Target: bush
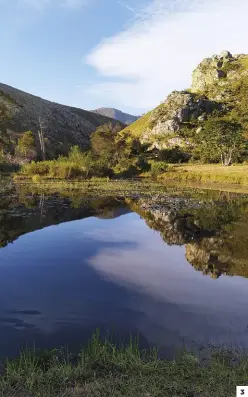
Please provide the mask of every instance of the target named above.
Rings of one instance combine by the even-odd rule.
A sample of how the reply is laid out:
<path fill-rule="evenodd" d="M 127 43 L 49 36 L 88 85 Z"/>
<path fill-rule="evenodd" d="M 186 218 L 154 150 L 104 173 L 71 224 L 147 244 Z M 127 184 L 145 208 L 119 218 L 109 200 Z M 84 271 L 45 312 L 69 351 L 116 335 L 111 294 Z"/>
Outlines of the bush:
<path fill-rule="evenodd" d="M 168 164 L 165 164 L 167 163 L 161 161 L 157 161 L 157 162 L 152 163 L 151 168 L 151 174 L 153 178 L 156 178 L 161 174 L 167 171 L 168 169 Z"/>
<path fill-rule="evenodd" d="M 21 169 L 21 170 L 24 174 L 33 175 L 47 175 L 49 171 L 49 162 L 36 162 L 32 161 L 31 163 L 23 165 Z"/>
<path fill-rule="evenodd" d="M 37 155 L 34 136 L 32 131 L 27 131 L 23 133 L 23 135 L 18 139 L 18 143 L 15 149 L 15 153 L 16 155 L 24 158 L 30 160 L 28 161 L 35 159 Z"/>
<path fill-rule="evenodd" d="M 77 147 L 73 147 L 70 153 L 68 158 L 62 156 L 55 160 L 36 162 L 32 162 L 28 164 L 23 165 L 21 169 L 22 173 L 29 176 L 46 176 L 52 178 L 62 179 L 87 178 L 94 176 L 102 177 L 103 176 L 112 176 L 112 171 L 107 167 L 106 162 L 102 159 L 97 159 L 93 156 L 91 152 L 86 153 L 82 153 Z"/>

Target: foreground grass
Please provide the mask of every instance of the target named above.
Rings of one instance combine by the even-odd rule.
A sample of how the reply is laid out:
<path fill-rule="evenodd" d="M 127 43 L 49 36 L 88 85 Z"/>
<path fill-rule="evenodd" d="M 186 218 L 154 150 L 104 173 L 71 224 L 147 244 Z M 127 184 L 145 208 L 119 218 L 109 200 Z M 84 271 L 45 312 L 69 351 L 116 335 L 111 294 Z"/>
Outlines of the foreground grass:
<path fill-rule="evenodd" d="M 246 385 L 248 377 L 248 358 L 239 354 L 222 351 L 214 351 L 204 362 L 200 361 L 191 353 L 184 351 L 173 360 L 160 359 L 155 348 L 148 351 L 139 349 L 137 341 L 130 340 L 129 345 L 116 347 L 109 339 L 101 340 L 98 333 L 94 334 L 87 347 L 76 357 L 55 350 L 51 352 L 26 351 L 21 353 L 19 358 L 6 362 L 0 381 L 0 396 L 9 397 L 63 397 L 117 397 L 122 396 L 135 397 L 227 397 L 235 396 L 236 385 Z"/>
<path fill-rule="evenodd" d="M 248 165 L 235 165 L 228 167 L 224 167 L 218 164 L 200 165 L 174 165 L 173 171 L 168 172 L 161 175 L 161 179 L 170 179 L 174 180 L 195 182 L 202 183 L 210 183 L 229 184 L 248 185 Z"/>

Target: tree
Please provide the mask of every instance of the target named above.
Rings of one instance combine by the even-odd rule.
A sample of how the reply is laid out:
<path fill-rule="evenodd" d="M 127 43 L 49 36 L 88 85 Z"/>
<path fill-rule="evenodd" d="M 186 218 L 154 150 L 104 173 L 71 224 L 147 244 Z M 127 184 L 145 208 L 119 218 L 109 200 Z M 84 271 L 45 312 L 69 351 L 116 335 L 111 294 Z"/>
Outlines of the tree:
<path fill-rule="evenodd" d="M 46 159 L 45 141 L 44 137 L 44 133 L 46 126 L 44 121 L 41 116 L 40 118 L 39 116 L 39 125 L 38 134 L 40 143 L 40 147 L 43 161 L 47 160 Z"/>
<path fill-rule="evenodd" d="M 205 123 L 203 128 L 197 135 L 197 140 L 200 146 L 200 149 L 209 151 L 218 155 L 220 159 L 223 166 L 229 166 L 232 162 L 234 157 L 244 146 L 245 141 L 243 136 L 242 125 L 239 123 L 237 121 L 219 117 L 220 118 L 209 118 Z"/>
<path fill-rule="evenodd" d="M 81 163 L 84 157 L 82 151 L 81 151 L 79 146 L 75 145 L 70 148 L 69 155 L 68 157 L 70 161 L 77 163 Z"/>
<path fill-rule="evenodd" d="M 27 131 L 18 139 L 18 143 L 16 149 L 16 153 L 23 156 L 28 159 L 31 160 L 35 158 L 36 156 L 36 149 L 34 136 L 32 132 L 33 131 Z"/>
<path fill-rule="evenodd" d="M 124 127 L 119 123 L 109 123 L 101 126 L 97 128 L 95 132 L 91 136 L 91 143 L 93 154 L 102 158 L 105 158 L 112 166 L 116 162 L 117 158 L 116 145 L 115 140 L 116 136 Z"/>

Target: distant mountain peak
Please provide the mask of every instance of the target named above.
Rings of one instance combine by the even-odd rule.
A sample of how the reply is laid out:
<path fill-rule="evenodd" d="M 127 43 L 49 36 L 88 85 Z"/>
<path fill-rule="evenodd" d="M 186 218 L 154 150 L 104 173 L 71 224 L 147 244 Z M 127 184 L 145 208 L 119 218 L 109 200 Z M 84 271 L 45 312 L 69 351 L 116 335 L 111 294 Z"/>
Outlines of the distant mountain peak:
<path fill-rule="evenodd" d="M 110 118 L 117 120 L 127 125 L 131 124 L 141 117 L 140 116 L 136 116 L 126 113 L 114 108 L 100 107 L 102 108 L 100 108 L 93 110 L 93 112 Z"/>

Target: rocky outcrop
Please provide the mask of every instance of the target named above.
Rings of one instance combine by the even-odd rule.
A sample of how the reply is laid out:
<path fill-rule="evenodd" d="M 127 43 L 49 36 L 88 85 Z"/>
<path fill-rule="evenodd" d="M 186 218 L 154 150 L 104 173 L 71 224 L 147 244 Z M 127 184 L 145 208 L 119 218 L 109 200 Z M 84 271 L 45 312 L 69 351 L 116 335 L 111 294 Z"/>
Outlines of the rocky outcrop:
<path fill-rule="evenodd" d="M 192 84 L 191 88 L 192 92 L 210 93 L 210 97 L 220 101 L 223 100 L 228 99 L 228 89 L 225 90 L 226 86 L 228 88 L 229 84 L 236 80 L 240 80 L 243 76 L 247 76 L 248 72 L 246 65 L 247 55 L 240 54 L 238 55 L 233 55 L 228 51 L 224 51 L 219 55 L 215 55 L 210 58 L 207 58 L 202 61 L 193 72 L 192 77 Z"/>
<path fill-rule="evenodd" d="M 229 51 L 225 51 L 218 55 L 214 55 L 210 58 L 204 59 L 193 72 L 192 77 L 192 91 L 197 92 L 201 92 L 205 91 L 208 86 L 213 84 L 218 81 L 227 77 L 227 72 L 223 68 L 229 63 L 233 62 L 235 59 Z"/>
<path fill-rule="evenodd" d="M 162 104 L 151 113 L 150 120 L 150 127 L 152 128 L 144 133 L 142 138 L 144 142 L 153 140 L 155 147 L 161 148 L 161 142 L 156 142 L 156 137 L 160 137 L 163 138 L 162 146 L 166 147 L 171 146 L 183 146 L 190 143 L 181 137 L 180 130 L 189 123 L 195 122 L 200 123 L 206 119 L 207 115 L 212 113 L 215 110 L 220 110 L 223 108 L 222 104 L 210 100 L 204 95 L 199 95 L 195 93 L 191 93 L 190 91 L 181 91 L 183 92 L 173 91 Z"/>
<path fill-rule="evenodd" d="M 156 108 L 147 114 L 135 123 L 126 129 L 129 133 L 139 137 L 141 141 L 159 149 L 178 146 L 187 150 L 190 143 L 194 149 L 194 133 L 198 133 L 201 129 L 207 117 L 215 111 L 227 113 L 231 110 L 233 111 L 232 117 L 233 117 L 244 126 L 244 131 L 248 131 L 247 113 L 248 111 L 248 55 L 241 54 L 237 55 L 233 55 L 228 51 L 224 51 L 219 55 L 215 55 L 202 61 L 193 72 L 192 77 L 192 85 L 190 89 L 185 91 L 174 91 Z M 191 140 L 186 137 L 192 136 Z"/>
<path fill-rule="evenodd" d="M 24 92 L 0 83 L 0 103 L 7 107 L 10 117 L 8 124 L 8 131 L 11 137 L 14 142 L 25 131 L 32 130 L 38 140 L 39 118 L 44 126 L 44 128 L 48 151 L 51 157 L 66 153 L 70 145 L 78 145 L 82 148 L 89 148 L 90 134 L 99 126 L 114 120 L 107 117 L 81 109 L 58 104 Z"/>

